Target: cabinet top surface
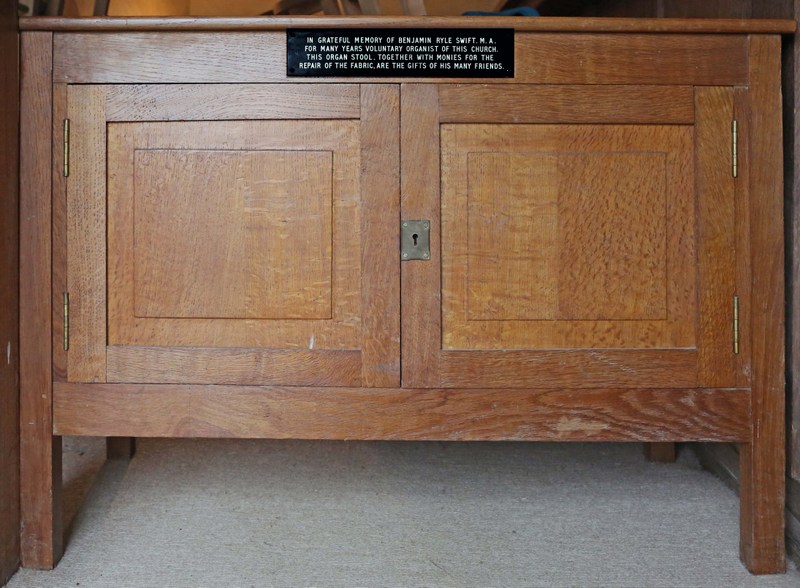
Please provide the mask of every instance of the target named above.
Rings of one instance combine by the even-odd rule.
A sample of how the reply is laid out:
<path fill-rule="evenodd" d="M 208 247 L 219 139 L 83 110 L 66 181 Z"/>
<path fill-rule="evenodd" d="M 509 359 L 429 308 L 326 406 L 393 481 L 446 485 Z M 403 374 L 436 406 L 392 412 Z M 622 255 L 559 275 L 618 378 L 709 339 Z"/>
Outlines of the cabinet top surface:
<path fill-rule="evenodd" d="M 19 19 L 20 30 L 58 31 L 273 31 L 296 27 L 308 28 L 321 27 L 329 28 L 342 27 L 430 27 L 513 28 L 518 31 L 546 32 L 629 33 L 733 33 L 786 34 L 795 32 L 796 24 L 794 20 L 762 19 L 664 19 L 543 17 L 533 18 L 485 17 L 307 17 L 250 17 L 246 18 L 150 17 L 123 18 L 105 17 L 71 18 L 28 17 Z"/>

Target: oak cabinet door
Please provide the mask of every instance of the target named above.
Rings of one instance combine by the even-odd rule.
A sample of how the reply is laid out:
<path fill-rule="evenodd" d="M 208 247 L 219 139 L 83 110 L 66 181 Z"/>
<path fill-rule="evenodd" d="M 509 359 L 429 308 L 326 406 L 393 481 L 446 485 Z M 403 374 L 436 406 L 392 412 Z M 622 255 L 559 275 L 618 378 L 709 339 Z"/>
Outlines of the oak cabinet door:
<path fill-rule="evenodd" d="M 403 264 L 404 384 L 425 387 L 663 387 L 732 386 L 734 381 L 731 309 L 735 293 L 734 198 L 730 142 L 733 101 L 730 90 L 677 88 L 514 87 L 437 87 L 403 89 L 403 217 L 432 219 L 432 262 L 410 261 Z"/>
<path fill-rule="evenodd" d="M 68 180 L 68 277 L 72 320 L 68 360 L 70 381 L 368 386 L 399 385 L 399 261 L 388 233 L 397 231 L 398 189 L 398 92 L 396 86 L 342 87 L 190 86 L 69 87 L 72 168 Z"/>

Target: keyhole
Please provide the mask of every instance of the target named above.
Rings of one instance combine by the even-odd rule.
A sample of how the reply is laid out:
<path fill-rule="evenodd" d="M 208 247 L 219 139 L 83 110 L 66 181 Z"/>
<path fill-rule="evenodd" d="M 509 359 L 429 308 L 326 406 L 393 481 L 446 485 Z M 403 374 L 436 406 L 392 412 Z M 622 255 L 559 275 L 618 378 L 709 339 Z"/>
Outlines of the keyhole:
<path fill-rule="evenodd" d="M 418 239 L 419 235 L 418 234 L 414 234 L 412 235 L 414 246 L 416 247 L 418 244 Z"/>

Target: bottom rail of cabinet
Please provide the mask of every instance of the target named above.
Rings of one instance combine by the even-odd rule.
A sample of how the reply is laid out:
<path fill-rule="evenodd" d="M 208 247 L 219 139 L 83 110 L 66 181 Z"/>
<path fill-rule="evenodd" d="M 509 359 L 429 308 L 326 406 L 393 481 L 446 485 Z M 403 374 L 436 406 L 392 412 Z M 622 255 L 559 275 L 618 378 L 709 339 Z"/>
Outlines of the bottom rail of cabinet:
<path fill-rule="evenodd" d="M 446 389 L 356 388 L 143 384 L 87 384 L 54 382 L 53 388 L 54 435 L 107 436 L 375 440 L 466 440 L 571 441 L 703 441 L 746 442 L 751 439 L 750 389 Z"/>

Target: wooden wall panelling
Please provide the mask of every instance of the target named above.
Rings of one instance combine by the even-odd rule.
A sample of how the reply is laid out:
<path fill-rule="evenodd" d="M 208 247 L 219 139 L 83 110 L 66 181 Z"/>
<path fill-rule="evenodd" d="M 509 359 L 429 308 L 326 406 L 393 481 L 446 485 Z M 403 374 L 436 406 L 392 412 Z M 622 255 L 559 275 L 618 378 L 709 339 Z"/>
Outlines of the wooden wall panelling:
<path fill-rule="evenodd" d="M 586 6 L 581 13 L 587 16 L 619 17 L 632 18 L 646 18 L 659 16 L 663 16 L 663 8 L 664 0 L 592 0 L 585 2 Z M 558 0 L 555 0 L 549 3 L 555 5 L 559 4 Z"/>
<path fill-rule="evenodd" d="M 765 1 L 763 0 L 728 0 L 709 0 L 701 2 L 682 0 L 659 0 L 660 10 L 663 16 L 674 18 L 712 18 L 717 17 L 738 18 L 752 18 L 752 5 Z"/>
<path fill-rule="evenodd" d="M 87 17 L 95 15 L 95 0 L 62 0 L 63 7 L 62 10 L 62 14 L 66 17 Z"/>
<path fill-rule="evenodd" d="M 22 532 L 21 539 L 22 563 L 25 567 L 52 568 L 60 558 L 63 548 L 61 500 L 61 438 L 54 437 L 51 417 L 52 385 L 51 233 L 52 35 L 44 32 L 25 33 L 22 37 L 21 105 L 20 192 L 20 254 L 20 411 L 21 433 L 21 487 L 26 489 L 21 494 Z"/>
<path fill-rule="evenodd" d="M 782 233 L 783 219 L 783 169 L 781 129 L 780 58 L 780 38 L 754 35 L 750 40 L 749 64 L 750 76 L 749 110 L 746 122 L 749 126 L 751 169 L 749 186 L 751 203 L 752 291 L 751 333 L 752 347 L 752 401 L 753 441 L 740 445 L 741 557 L 752 573 L 773 573 L 785 570 L 784 513 L 785 480 L 784 361 L 784 257 Z"/>
<path fill-rule="evenodd" d="M 704 2 L 697 2 L 693 0 L 590 0 L 584 2 L 583 14 L 592 16 L 652 18 L 657 17 L 680 18 L 769 18 L 769 16 L 759 16 L 755 13 L 753 4 L 779 4 L 785 0 L 770 0 L 754 2 L 750 0 L 708 0 Z M 552 0 L 545 5 L 545 10 L 554 10 L 561 2 L 557 0 Z M 553 8 L 548 7 L 553 4 Z"/>
<path fill-rule="evenodd" d="M 19 66 L 17 16 L 17 3 L 10 0 L 2 0 L 0 4 L 0 93 L 3 97 L 0 103 L 0 274 L 2 278 L 0 282 L 0 585 L 4 584 L 18 566 L 19 562 L 19 314 L 18 272 L 19 260 L 18 138 L 19 112 Z"/>
<path fill-rule="evenodd" d="M 751 5 L 749 17 L 756 19 L 794 19 L 797 13 L 796 8 L 798 4 L 796 0 L 748 0 Z M 747 2 L 747 0 L 718 0 L 721 8 L 719 14 L 730 14 L 730 10 L 724 10 L 728 4 L 736 5 L 741 2 Z"/>
<path fill-rule="evenodd" d="M 442 440 L 517 440 L 672 441 L 680 439 L 745 440 L 750 438 L 749 416 L 750 391 L 729 389 L 588 389 L 577 396 L 570 389 L 540 389 L 494 390 L 378 388 L 370 390 L 346 388 L 318 388 L 100 384 L 86 385 L 59 383 L 55 385 L 54 413 L 58 435 L 87 435 L 134 434 L 151 437 L 215 437 L 260 438 Z"/>

